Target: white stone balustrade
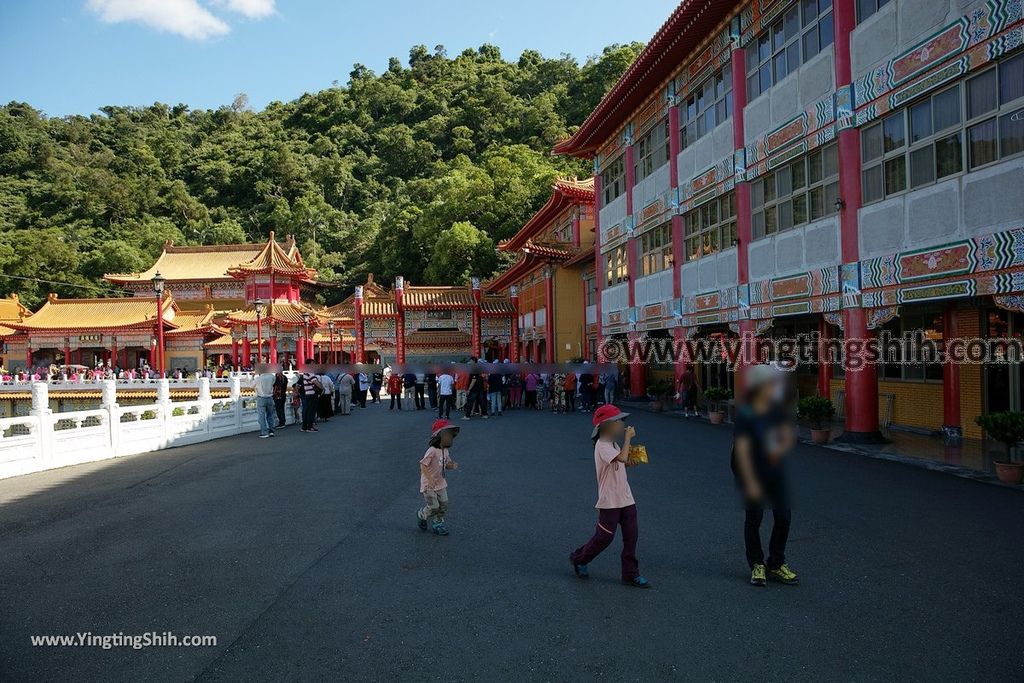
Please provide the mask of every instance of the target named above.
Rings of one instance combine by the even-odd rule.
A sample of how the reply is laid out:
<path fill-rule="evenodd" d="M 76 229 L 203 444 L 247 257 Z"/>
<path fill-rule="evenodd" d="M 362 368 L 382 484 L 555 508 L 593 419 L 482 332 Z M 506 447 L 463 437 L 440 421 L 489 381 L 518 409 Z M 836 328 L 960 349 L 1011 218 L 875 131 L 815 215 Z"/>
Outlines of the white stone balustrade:
<path fill-rule="evenodd" d="M 254 396 L 242 397 L 242 384 L 252 385 L 252 376 L 233 375 L 222 382 L 205 378 L 192 381 L 198 390 L 198 401 L 172 402 L 170 396 L 171 387 L 180 388 L 173 380 L 146 380 L 157 389 L 157 401 L 151 404 L 122 407 L 116 402 L 117 390 L 127 384 L 113 380 L 94 382 L 102 391 L 102 403 L 99 409 L 54 413 L 49 406 L 49 393 L 55 382 L 31 382 L 32 408 L 26 417 L 0 418 L 0 479 L 43 470 L 191 444 L 258 430 Z M 213 382 L 230 388 L 230 397 L 212 400 L 210 389 Z M 288 424 L 292 423 L 291 410 L 286 410 Z M 130 386 L 138 389 L 138 381 Z"/>

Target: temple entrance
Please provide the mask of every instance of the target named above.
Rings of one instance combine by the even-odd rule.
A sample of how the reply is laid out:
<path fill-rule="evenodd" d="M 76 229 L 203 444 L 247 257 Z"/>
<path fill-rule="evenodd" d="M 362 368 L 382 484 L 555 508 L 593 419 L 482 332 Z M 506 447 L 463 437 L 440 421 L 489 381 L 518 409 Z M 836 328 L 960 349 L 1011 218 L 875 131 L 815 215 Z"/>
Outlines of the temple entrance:
<path fill-rule="evenodd" d="M 1008 362 L 984 363 L 985 397 L 985 413 L 1009 411 L 1021 411 L 1024 407 L 1024 380 L 1020 355 L 1016 349 L 1011 345 L 996 351 Z M 985 316 L 987 338 L 998 338 L 1015 339 L 1024 343 L 1024 314 L 998 309 L 990 309 Z"/>

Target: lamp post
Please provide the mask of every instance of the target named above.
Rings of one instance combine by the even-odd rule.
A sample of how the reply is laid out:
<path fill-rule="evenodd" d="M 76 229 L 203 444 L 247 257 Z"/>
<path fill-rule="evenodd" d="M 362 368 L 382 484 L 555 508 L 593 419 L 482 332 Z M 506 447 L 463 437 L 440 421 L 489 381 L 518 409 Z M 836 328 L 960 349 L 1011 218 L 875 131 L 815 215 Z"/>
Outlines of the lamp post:
<path fill-rule="evenodd" d="M 166 279 L 157 271 L 151 280 L 156 297 L 156 314 L 157 336 L 156 359 L 158 376 L 163 379 L 165 366 L 164 357 L 164 351 L 165 347 L 164 336 L 162 308 L 162 300 L 165 288 Z"/>
<path fill-rule="evenodd" d="M 303 328 L 304 333 L 301 342 L 308 347 L 309 331 L 309 324 L 311 317 L 308 312 L 304 311 L 302 314 Z M 305 357 L 306 353 L 304 348 L 303 353 L 303 357 Z"/>
<path fill-rule="evenodd" d="M 254 303 L 254 305 L 256 316 L 257 338 L 257 363 L 263 363 L 262 346 L 262 340 L 261 317 L 264 307 L 264 302 L 261 298 L 257 298 Z"/>
<path fill-rule="evenodd" d="M 335 355 L 334 348 L 334 324 L 333 320 L 329 320 L 327 324 L 329 331 L 329 355 L 332 363 L 337 363 L 337 359 Z"/>

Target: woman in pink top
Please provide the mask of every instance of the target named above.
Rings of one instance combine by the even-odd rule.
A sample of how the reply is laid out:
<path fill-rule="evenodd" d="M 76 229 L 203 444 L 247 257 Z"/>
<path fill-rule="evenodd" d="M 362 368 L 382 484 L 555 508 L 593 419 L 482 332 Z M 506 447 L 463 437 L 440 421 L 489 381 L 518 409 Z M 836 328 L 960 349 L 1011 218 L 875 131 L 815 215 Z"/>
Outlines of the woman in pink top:
<path fill-rule="evenodd" d="M 640 588 L 648 588 L 651 584 L 639 571 L 636 549 L 638 534 L 637 514 L 635 502 L 629 486 L 625 469 L 628 465 L 628 455 L 631 441 L 635 434 L 634 427 L 627 427 L 622 420 L 629 415 L 620 411 L 614 405 L 606 404 L 597 409 L 593 416 L 594 429 L 592 434 L 595 444 L 595 462 L 598 486 L 598 500 L 596 506 L 599 512 L 599 519 L 594 534 L 587 543 L 570 553 L 570 560 L 577 578 L 585 579 L 589 577 L 588 564 L 612 543 L 617 525 L 622 527 L 621 579 L 624 584 Z M 622 448 L 617 447 L 615 441 L 621 438 Z"/>

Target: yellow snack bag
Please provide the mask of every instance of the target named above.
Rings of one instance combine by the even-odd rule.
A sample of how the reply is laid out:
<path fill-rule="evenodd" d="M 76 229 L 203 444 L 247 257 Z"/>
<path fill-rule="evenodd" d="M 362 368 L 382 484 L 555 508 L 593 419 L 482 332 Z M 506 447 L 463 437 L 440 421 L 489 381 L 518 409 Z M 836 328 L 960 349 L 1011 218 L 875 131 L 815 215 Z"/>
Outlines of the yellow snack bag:
<path fill-rule="evenodd" d="M 628 457 L 628 461 L 630 465 L 645 464 L 649 462 L 645 445 L 635 444 L 630 446 Z"/>

